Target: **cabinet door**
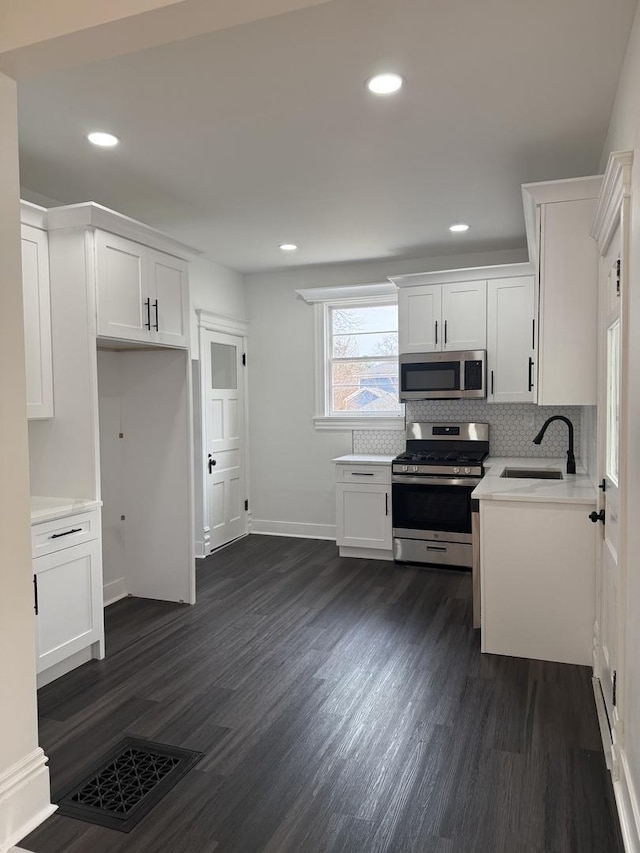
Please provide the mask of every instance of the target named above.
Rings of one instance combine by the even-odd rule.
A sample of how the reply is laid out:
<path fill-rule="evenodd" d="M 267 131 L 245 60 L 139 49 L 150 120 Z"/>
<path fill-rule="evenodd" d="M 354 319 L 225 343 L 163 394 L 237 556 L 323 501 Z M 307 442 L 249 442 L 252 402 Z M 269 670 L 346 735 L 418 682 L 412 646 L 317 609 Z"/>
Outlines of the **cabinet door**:
<path fill-rule="evenodd" d="M 517 402 L 532 402 L 534 398 L 535 355 L 534 350 L 534 276 L 492 280 L 488 281 L 487 346 L 488 374 L 488 401 L 504 403 Z"/>
<path fill-rule="evenodd" d="M 189 338 L 189 298 L 187 265 L 184 261 L 161 252 L 148 249 L 150 282 L 148 291 L 152 294 L 151 308 L 152 339 L 165 345 L 188 346 Z"/>
<path fill-rule="evenodd" d="M 151 340 L 150 323 L 152 298 L 149 292 L 148 257 L 146 248 L 132 241 L 101 231 L 95 231 L 97 335 L 135 341 L 147 341 Z"/>
<path fill-rule="evenodd" d="M 597 288 L 598 260 L 597 245 L 590 235 L 597 199 L 584 199 L 545 204 L 541 210 L 540 295 L 540 328 L 538 405 L 597 405 Z"/>
<path fill-rule="evenodd" d="M 438 285 L 401 288 L 399 294 L 399 353 L 426 352 L 438 351 L 442 349 L 443 332 L 441 320 L 442 306 L 442 286 Z"/>
<path fill-rule="evenodd" d="M 371 485 L 353 485 L 339 482 L 336 487 L 336 507 L 337 541 L 338 546 L 392 550 L 391 500 L 391 486 Z"/>
<path fill-rule="evenodd" d="M 27 395 L 28 419 L 39 419 L 53 417 L 53 388 L 51 334 L 50 289 L 47 233 L 30 226 L 22 225 L 22 272 Z"/>
<path fill-rule="evenodd" d="M 103 618 L 99 539 L 74 546 L 37 558 L 33 561 L 37 595 L 36 637 L 37 673 L 42 671 L 103 638 Z"/>
<path fill-rule="evenodd" d="M 486 281 L 476 281 L 442 285 L 443 350 L 481 350 L 486 348 Z"/>

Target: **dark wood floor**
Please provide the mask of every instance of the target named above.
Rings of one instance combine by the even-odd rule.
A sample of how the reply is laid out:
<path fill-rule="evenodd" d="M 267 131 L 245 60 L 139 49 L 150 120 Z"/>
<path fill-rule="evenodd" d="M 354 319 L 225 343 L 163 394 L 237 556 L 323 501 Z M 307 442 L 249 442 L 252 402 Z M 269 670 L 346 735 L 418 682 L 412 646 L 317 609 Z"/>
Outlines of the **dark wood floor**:
<path fill-rule="evenodd" d="M 205 759 L 128 835 L 55 815 L 21 843 L 37 853 L 307 853 L 622 853 L 596 721 L 589 669 L 480 654 L 478 637 L 471 626 L 470 579 L 466 574 L 397 567 L 390 563 L 339 558 L 333 543 L 251 536 L 210 557 L 198 572 L 198 605 L 189 607 L 129 598 L 107 609 L 107 660 L 84 666 L 40 691 L 41 743 L 49 757 L 54 794 L 126 732 L 204 751 Z"/>

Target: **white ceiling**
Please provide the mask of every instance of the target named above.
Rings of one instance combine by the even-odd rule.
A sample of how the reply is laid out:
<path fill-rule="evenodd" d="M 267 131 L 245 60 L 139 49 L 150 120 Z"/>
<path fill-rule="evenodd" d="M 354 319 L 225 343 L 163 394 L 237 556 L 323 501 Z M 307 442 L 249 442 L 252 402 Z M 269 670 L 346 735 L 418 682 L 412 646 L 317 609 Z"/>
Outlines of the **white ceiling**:
<path fill-rule="evenodd" d="M 637 0 L 334 0 L 319 6 L 19 83 L 21 166 L 23 186 L 66 203 L 93 200 L 139 219 L 201 249 L 212 259 L 244 272 L 295 265 L 442 254 L 524 246 L 520 183 L 596 173 Z M 399 96 L 372 97 L 363 85 L 372 73 L 395 69 L 407 79 Z M 92 148 L 83 137 L 91 129 L 108 129 L 122 138 L 121 146 L 109 151 Z M 467 235 L 449 235 L 448 225 L 462 219 L 473 226 Z M 287 258 L 276 247 L 285 240 L 299 243 L 300 251 Z"/>

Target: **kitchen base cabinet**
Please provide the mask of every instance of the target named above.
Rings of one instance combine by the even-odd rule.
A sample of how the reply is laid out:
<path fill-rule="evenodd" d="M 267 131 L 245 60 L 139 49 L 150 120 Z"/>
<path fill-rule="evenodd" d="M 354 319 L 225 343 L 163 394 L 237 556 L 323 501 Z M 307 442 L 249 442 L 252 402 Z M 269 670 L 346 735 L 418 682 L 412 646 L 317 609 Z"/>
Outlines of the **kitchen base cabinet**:
<path fill-rule="evenodd" d="M 36 670 L 39 687 L 93 657 L 100 659 L 104 658 L 104 637 L 100 526 L 99 511 L 89 512 L 32 525 L 33 539 L 37 543 L 46 539 L 50 543 L 47 551 L 33 560 L 36 649 Z"/>
<path fill-rule="evenodd" d="M 591 507 L 584 504 L 491 500 L 482 500 L 480 504 L 481 532 L 482 652 L 590 666 L 592 662 L 593 627 L 595 616 L 595 581 L 596 527 L 587 517 Z"/>
<path fill-rule="evenodd" d="M 390 464 L 337 465 L 336 504 L 336 540 L 339 547 L 341 556 L 350 556 L 371 559 L 392 559 L 391 474 Z"/>

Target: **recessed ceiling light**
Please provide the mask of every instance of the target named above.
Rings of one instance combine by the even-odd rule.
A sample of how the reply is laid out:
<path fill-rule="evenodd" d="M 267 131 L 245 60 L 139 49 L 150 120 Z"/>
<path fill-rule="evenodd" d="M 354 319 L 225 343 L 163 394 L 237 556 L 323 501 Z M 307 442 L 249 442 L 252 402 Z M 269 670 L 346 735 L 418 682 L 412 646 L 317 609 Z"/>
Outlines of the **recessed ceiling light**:
<path fill-rule="evenodd" d="M 281 251 L 286 252 L 291 252 L 296 251 L 298 247 L 296 244 L 290 243 L 284 243 L 279 245 L 279 247 Z"/>
<path fill-rule="evenodd" d="M 385 73 L 374 76 L 367 81 L 367 87 L 372 93 L 384 95 L 397 92 L 402 86 L 404 81 L 402 77 L 395 73 Z"/>
<path fill-rule="evenodd" d="M 449 230 L 455 233 L 468 231 L 470 227 L 468 224 L 462 223 L 457 223 L 449 226 Z"/>
<path fill-rule="evenodd" d="M 104 132 L 92 132 L 87 135 L 87 139 L 93 144 L 100 147 L 113 147 L 119 144 L 119 138 L 112 134 Z"/>

